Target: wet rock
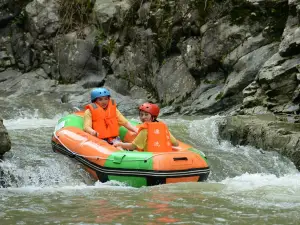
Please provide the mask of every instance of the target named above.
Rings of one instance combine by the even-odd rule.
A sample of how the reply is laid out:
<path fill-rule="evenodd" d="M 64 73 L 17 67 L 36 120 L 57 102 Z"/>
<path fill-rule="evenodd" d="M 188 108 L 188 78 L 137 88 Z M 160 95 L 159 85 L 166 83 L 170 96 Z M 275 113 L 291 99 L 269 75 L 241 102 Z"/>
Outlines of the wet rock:
<path fill-rule="evenodd" d="M 266 150 L 271 151 L 276 151 L 281 154 L 289 158 L 293 162 L 294 162 L 297 168 L 300 169 L 300 158 L 298 157 L 300 153 L 300 123 L 293 123 L 284 116 L 276 116 L 269 114 L 263 114 L 265 115 L 249 116 L 241 116 L 243 115 L 238 116 L 226 117 L 224 123 L 220 125 L 219 130 L 220 137 L 223 139 L 228 140 L 235 145 L 249 145 Z M 299 120 L 299 116 L 294 116 L 297 117 Z"/>
<path fill-rule="evenodd" d="M 153 76 L 158 72 L 159 68 L 159 64 L 158 55 L 156 47 L 155 38 L 156 34 L 150 29 L 145 30 L 145 29 L 136 27 L 132 27 L 128 32 L 128 38 L 131 42 L 130 44 L 124 47 L 120 55 L 121 48 L 115 47 L 112 52 L 110 56 L 110 61 L 112 70 L 115 75 L 119 78 L 126 80 L 130 83 L 137 86 L 145 88 L 147 91 L 151 91 L 155 90 L 153 83 Z"/>
<path fill-rule="evenodd" d="M 2 156 L 11 149 L 11 141 L 7 131 L 4 125 L 3 124 L 3 120 L 0 116 L 0 159 L 2 159 Z M 0 167 L 0 171 L 1 173 L 1 169 Z"/>

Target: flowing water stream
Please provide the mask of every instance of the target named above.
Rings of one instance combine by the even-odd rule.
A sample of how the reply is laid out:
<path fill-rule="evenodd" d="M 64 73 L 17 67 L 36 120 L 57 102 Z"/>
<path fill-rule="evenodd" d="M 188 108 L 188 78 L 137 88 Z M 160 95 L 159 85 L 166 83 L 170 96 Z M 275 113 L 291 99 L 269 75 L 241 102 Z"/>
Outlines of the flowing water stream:
<path fill-rule="evenodd" d="M 262 149 L 256 149 L 252 147 L 235 147 L 224 141 L 218 142 L 218 136 L 217 123 L 222 122 L 222 117 L 217 116 L 209 117 L 174 117 L 162 118 L 168 123 L 173 134 L 181 140 L 193 145 L 202 150 L 207 156 L 211 169 L 211 173 L 208 180 L 203 183 L 183 183 L 140 188 L 128 187 L 121 183 L 114 182 L 104 183 L 94 182 L 82 168 L 65 156 L 53 152 L 50 141 L 54 126 L 63 113 L 53 107 L 51 111 L 53 116 L 43 113 L 42 109 L 36 110 L 21 109 L 14 114 L 3 112 L 4 123 L 12 140 L 12 150 L 5 155 L 4 161 L 0 162 L 0 166 L 4 172 L 1 177 L 2 181 L 11 186 L 7 188 L 0 188 L 0 225 L 21 224 L 36 225 L 47 224 L 113 224 L 117 225 L 148 224 L 251 224 L 299 224 L 300 198 L 300 175 L 291 161 L 274 152 L 266 152 Z"/>

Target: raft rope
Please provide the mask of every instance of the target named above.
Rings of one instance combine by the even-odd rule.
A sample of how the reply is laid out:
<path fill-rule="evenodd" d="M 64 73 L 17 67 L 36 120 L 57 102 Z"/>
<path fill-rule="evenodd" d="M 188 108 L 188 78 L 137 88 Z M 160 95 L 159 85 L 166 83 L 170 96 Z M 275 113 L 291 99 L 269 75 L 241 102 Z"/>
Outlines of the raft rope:
<path fill-rule="evenodd" d="M 77 156 L 89 159 L 94 159 L 98 160 L 100 159 L 105 160 L 109 160 L 113 161 L 111 158 L 110 160 L 107 156 L 106 158 L 98 156 L 92 156 L 82 155 L 72 151 L 64 144 L 62 142 L 56 134 L 56 132 L 53 132 L 54 137 L 58 140 L 63 147 L 69 151 L 75 156 Z M 181 153 L 179 154 L 183 154 L 186 152 L 170 152 L 166 153 L 159 153 L 148 157 L 148 158 L 143 159 L 127 160 L 123 160 L 128 162 L 133 161 L 148 161 L 150 159 L 155 157 L 156 156 L 168 154 L 176 154 Z M 182 149 L 179 147 L 173 147 L 174 149 L 178 150 Z M 128 152 L 125 150 L 121 150 L 126 152 Z"/>

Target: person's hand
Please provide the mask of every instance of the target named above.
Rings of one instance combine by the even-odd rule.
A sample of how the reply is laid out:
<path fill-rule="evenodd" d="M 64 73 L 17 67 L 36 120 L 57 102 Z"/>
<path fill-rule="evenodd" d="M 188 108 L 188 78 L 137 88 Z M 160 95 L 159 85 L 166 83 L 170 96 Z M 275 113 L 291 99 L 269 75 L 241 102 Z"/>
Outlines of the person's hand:
<path fill-rule="evenodd" d="M 116 142 L 112 145 L 115 147 L 117 147 L 121 146 L 121 142 Z"/>
<path fill-rule="evenodd" d="M 91 133 L 91 135 L 95 136 L 96 138 L 98 135 L 98 134 L 94 129 Z"/>
<path fill-rule="evenodd" d="M 134 127 L 134 131 L 137 135 L 139 129 L 136 127 Z"/>

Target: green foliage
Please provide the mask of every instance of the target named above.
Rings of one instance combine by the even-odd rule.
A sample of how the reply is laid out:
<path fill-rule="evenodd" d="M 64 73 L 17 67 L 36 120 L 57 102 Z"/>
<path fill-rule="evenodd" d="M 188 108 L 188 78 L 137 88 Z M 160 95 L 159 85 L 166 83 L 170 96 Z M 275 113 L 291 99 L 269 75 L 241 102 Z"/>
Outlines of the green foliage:
<path fill-rule="evenodd" d="M 222 99 L 222 98 L 224 94 L 223 92 L 219 92 L 219 94 L 215 97 L 215 101 L 216 99 L 217 101 Z"/>
<path fill-rule="evenodd" d="M 19 26 L 23 26 L 25 22 L 26 18 L 25 14 L 23 11 L 19 14 L 12 20 L 12 24 Z"/>
<path fill-rule="evenodd" d="M 212 80 L 204 79 L 203 83 L 206 84 L 218 84 L 219 82 L 219 80 Z"/>
<path fill-rule="evenodd" d="M 59 13 L 62 20 L 62 25 L 60 31 L 59 29 L 59 33 L 66 33 L 75 30 L 82 30 L 85 25 L 89 23 L 89 20 L 90 14 L 92 10 L 94 2 L 93 0 L 59 0 L 60 7 L 59 9 Z"/>
<path fill-rule="evenodd" d="M 115 51 L 117 41 L 114 37 L 110 37 L 103 29 L 99 28 L 97 30 L 96 41 L 96 45 L 98 45 L 102 46 L 103 50 L 105 50 L 105 54 L 111 55 L 110 54 Z"/>
<path fill-rule="evenodd" d="M 116 40 L 113 38 L 109 38 L 106 43 L 106 45 L 104 45 L 105 50 L 108 52 L 108 56 L 109 55 L 115 50 L 116 44 Z"/>

